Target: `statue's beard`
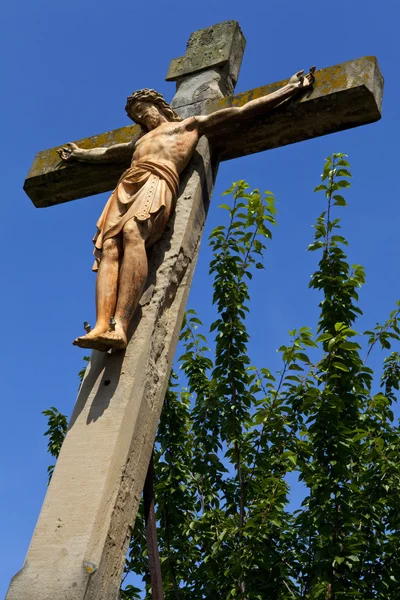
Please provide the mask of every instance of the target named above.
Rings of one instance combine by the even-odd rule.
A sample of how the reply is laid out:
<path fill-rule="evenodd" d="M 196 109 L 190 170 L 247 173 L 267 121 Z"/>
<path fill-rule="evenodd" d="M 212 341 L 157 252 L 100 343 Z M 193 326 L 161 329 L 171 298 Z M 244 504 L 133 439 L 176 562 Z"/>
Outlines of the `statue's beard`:
<path fill-rule="evenodd" d="M 159 124 L 159 119 L 158 115 L 150 115 L 148 118 L 148 120 L 149 124 L 152 129 L 156 128 Z"/>

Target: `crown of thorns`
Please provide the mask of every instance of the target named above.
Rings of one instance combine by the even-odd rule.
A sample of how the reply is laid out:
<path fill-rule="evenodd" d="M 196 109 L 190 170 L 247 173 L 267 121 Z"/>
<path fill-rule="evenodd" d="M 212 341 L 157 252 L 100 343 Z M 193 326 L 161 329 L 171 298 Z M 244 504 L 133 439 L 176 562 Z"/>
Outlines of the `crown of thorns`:
<path fill-rule="evenodd" d="M 153 89 L 146 88 L 133 92 L 127 99 L 127 103 L 125 109 L 129 117 L 136 122 L 133 110 L 134 104 L 138 102 L 151 102 L 160 108 L 168 120 L 173 122 L 176 121 L 181 121 L 182 119 L 172 108 L 166 101 L 162 95 Z"/>

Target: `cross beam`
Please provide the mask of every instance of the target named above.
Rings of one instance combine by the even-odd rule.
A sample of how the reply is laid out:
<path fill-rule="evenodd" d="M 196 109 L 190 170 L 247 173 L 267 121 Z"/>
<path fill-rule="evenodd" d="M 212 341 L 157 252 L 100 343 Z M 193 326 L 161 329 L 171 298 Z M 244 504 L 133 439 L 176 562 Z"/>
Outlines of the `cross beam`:
<path fill-rule="evenodd" d="M 237 127 L 222 129 L 210 139 L 215 157 L 222 161 L 286 145 L 377 121 L 381 116 L 383 80 L 376 57 L 365 57 L 316 71 L 316 82 L 312 92 L 298 100 L 286 103 L 272 112 L 247 121 L 245 130 L 239 131 Z M 57 153 L 59 146 L 37 153 L 24 185 L 24 189 L 36 207 L 41 208 L 112 190 L 128 163 L 88 164 L 80 163 L 62 164 Z M 250 91 L 206 102 L 203 107 L 203 114 L 209 114 L 215 111 L 232 106 L 241 106 L 250 100 L 269 94 L 285 84 L 287 79 L 279 82 L 254 89 Z M 127 142 L 138 136 L 140 132 L 139 126 L 129 126 L 76 141 L 81 148 L 107 147 L 116 143 Z M 186 117 L 187 106 L 175 106 L 175 110 Z M 176 73 L 169 75 L 168 79 L 177 78 Z"/>

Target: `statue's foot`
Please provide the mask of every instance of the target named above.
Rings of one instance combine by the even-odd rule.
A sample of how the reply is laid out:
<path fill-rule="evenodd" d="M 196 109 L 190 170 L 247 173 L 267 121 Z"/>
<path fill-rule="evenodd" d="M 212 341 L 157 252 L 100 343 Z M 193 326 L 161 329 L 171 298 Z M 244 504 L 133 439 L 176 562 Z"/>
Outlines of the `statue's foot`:
<path fill-rule="evenodd" d="M 105 345 L 114 350 L 121 350 L 126 348 L 127 344 L 127 337 L 125 333 L 121 330 L 117 330 L 113 331 L 109 329 L 108 331 L 99 335 L 98 338 L 99 342 Z"/>
<path fill-rule="evenodd" d="M 99 351 L 106 352 L 110 349 L 110 346 L 100 340 L 100 335 L 96 335 L 91 332 L 83 336 L 77 338 L 73 341 L 73 345 L 83 348 L 88 349 L 94 349 Z"/>

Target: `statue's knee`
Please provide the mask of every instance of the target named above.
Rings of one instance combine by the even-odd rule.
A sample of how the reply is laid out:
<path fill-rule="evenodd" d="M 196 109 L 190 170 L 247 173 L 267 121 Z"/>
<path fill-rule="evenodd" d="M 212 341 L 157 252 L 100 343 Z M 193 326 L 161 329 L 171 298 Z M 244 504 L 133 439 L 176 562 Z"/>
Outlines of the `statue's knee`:
<path fill-rule="evenodd" d="M 124 244 L 135 245 L 139 244 L 143 244 L 146 239 L 146 222 L 140 224 L 133 219 L 126 223 L 123 230 Z"/>
<path fill-rule="evenodd" d="M 119 250 L 118 244 L 115 239 L 108 239 L 104 241 L 102 251 L 103 257 L 106 257 L 110 259 L 118 259 L 119 251 Z"/>

